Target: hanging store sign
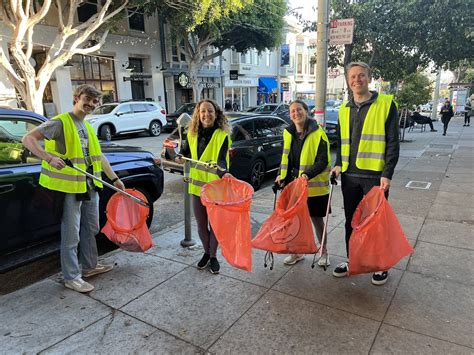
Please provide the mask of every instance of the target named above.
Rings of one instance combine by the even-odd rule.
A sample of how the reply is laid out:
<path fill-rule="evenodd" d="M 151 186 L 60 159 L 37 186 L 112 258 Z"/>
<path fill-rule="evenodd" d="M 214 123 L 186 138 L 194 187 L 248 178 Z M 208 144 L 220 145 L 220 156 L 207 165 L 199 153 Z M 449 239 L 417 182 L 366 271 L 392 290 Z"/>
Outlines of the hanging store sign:
<path fill-rule="evenodd" d="M 124 82 L 129 81 L 148 81 L 152 79 L 152 75 L 149 73 L 141 72 L 137 72 L 135 73 L 131 73 L 129 77 L 123 77 L 123 80 Z"/>
<path fill-rule="evenodd" d="M 230 70 L 229 72 L 230 80 L 238 80 L 238 70 Z"/>

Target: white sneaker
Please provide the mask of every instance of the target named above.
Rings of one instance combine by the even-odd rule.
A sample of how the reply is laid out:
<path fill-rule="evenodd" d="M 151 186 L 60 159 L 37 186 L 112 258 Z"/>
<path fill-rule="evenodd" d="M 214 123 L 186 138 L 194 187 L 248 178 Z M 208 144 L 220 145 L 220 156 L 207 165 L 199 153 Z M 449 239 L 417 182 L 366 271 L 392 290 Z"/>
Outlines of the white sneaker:
<path fill-rule="evenodd" d="M 73 280 L 65 280 L 65 287 L 81 293 L 86 293 L 92 291 L 94 288 L 94 286 L 86 282 L 80 277 L 77 278 Z"/>
<path fill-rule="evenodd" d="M 330 262 L 329 257 L 327 253 L 324 253 L 318 261 L 318 263 L 317 261 L 318 266 L 324 267 L 325 266 L 329 266 L 330 264 Z"/>
<path fill-rule="evenodd" d="M 96 267 L 93 269 L 84 269 L 82 272 L 82 276 L 85 278 L 91 277 L 92 276 L 110 271 L 113 269 L 113 265 L 103 265 L 98 263 Z"/>
<path fill-rule="evenodd" d="M 284 259 L 284 264 L 289 265 L 293 265 L 300 261 L 304 259 L 304 255 L 296 254 L 292 254 L 290 255 Z"/>

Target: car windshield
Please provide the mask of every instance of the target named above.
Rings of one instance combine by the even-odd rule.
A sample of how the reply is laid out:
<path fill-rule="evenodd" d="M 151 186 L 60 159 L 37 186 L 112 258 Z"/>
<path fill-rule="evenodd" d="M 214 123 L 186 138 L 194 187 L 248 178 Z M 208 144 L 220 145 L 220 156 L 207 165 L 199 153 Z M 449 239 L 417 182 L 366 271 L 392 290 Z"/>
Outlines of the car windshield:
<path fill-rule="evenodd" d="M 189 104 L 185 104 L 178 108 L 179 109 L 175 112 L 178 113 L 189 112 L 193 110 L 195 105 L 190 103 Z"/>
<path fill-rule="evenodd" d="M 93 114 L 96 115 L 108 114 L 119 105 L 113 105 L 107 104 L 109 105 L 104 105 L 99 107 L 95 110 L 94 110 Z"/>

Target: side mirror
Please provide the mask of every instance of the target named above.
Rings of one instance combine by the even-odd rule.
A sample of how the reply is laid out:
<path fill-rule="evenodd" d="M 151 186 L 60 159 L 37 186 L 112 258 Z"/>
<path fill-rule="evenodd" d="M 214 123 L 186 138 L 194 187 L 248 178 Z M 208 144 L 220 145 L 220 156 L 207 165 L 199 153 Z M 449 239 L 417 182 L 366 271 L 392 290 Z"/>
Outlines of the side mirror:
<path fill-rule="evenodd" d="M 183 128 L 188 126 L 191 121 L 191 117 L 190 115 L 186 113 L 182 113 L 177 119 L 176 121 L 178 125 L 179 126 Z"/>
<path fill-rule="evenodd" d="M 118 112 L 114 114 L 117 115 L 115 116 L 119 117 L 123 114 Z"/>

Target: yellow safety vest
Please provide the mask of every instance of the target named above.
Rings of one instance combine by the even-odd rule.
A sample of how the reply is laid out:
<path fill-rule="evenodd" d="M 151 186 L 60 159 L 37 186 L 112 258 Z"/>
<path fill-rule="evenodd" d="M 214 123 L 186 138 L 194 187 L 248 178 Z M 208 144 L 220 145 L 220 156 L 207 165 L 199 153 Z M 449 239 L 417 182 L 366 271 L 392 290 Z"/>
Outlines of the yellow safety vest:
<path fill-rule="evenodd" d="M 43 160 L 39 183 L 42 186 L 51 190 L 59 191 L 67 193 L 85 193 L 87 190 L 86 176 L 70 167 L 67 166 L 59 171 Z M 66 150 L 65 154 L 59 153 L 56 149 L 56 144 L 55 140 L 45 140 L 45 149 L 46 151 L 62 158 L 68 158 L 77 167 L 86 171 L 87 167 L 78 132 L 71 116 L 67 113 L 63 113 L 51 119 L 59 119 L 62 121 Z M 102 154 L 99 142 L 93 129 L 87 121 L 84 121 L 88 134 L 88 145 L 89 153 L 92 163 L 94 176 L 101 178 L 102 166 L 100 158 Z M 101 188 L 103 184 L 95 180 L 94 181 L 95 186 Z"/>
<path fill-rule="evenodd" d="M 322 128 L 319 128 L 308 135 L 304 141 L 300 157 L 299 177 L 301 176 L 305 170 L 314 164 L 318 150 L 321 138 L 325 141 L 327 146 L 328 164 L 324 171 L 308 181 L 308 197 L 327 195 L 329 192 L 329 174 L 331 165 L 330 148 L 329 141 L 326 134 Z M 288 172 L 288 156 L 291 148 L 292 136 L 285 128 L 283 135 L 284 145 L 280 168 L 280 177 L 283 181 L 286 177 Z"/>
<path fill-rule="evenodd" d="M 393 99 L 392 95 L 379 94 L 376 100 L 371 104 L 363 125 L 356 161 L 356 167 L 363 170 L 368 170 L 382 172 L 385 164 L 385 154 L 386 144 L 385 125 Z M 349 165 L 350 145 L 350 107 L 348 107 L 346 102 L 339 108 L 339 121 L 341 141 L 342 173 L 346 171 Z"/>
<path fill-rule="evenodd" d="M 222 130 L 218 128 L 214 132 L 209 142 L 201 156 L 202 157 L 198 157 L 198 139 L 197 134 L 195 135 L 188 133 L 188 142 L 190 149 L 192 160 L 199 160 L 203 162 L 217 162 L 219 153 L 223 143 L 228 134 Z M 202 165 L 190 163 L 190 172 L 189 193 L 198 196 L 200 196 L 202 186 L 209 182 L 219 179 L 216 168 L 208 168 Z M 226 157 L 227 169 L 229 168 L 229 152 L 227 151 Z M 228 148 L 231 144 L 231 140 L 228 137 Z"/>

